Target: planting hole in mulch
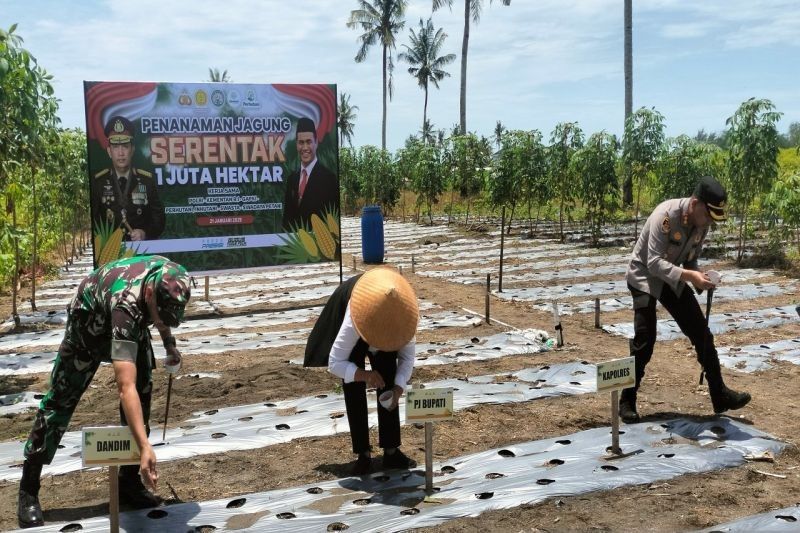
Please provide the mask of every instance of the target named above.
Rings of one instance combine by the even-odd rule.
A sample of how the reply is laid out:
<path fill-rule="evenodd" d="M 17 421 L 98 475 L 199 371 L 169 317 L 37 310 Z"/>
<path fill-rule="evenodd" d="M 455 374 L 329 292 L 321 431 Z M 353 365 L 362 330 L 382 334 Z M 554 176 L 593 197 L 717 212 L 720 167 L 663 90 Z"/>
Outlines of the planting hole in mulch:
<path fill-rule="evenodd" d="M 349 525 L 339 522 L 336 522 L 332 523 L 327 526 L 327 530 L 328 532 L 339 531 L 343 531 L 349 529 Z"/>
<path fill-rule="evenodd" d="M 797 522 L 797 518 L 793 516 L 789 515 L 776 515 L 775 519 L 783 520 L 789 522 L 793 522 L 791 523 Z"/>
<path fill-rule="evenodd" d="M 290 426 L 287 424 L 279 424 L 274 427 L 278 430 L 286 430 L 290 429 Z"/>
<path fill-rule="evenodd" d="M 456 472 L 456 468 L 455 468 L 451 466 L 444 466 L 441 468 L 441 472 L 444 474 L 448 474 Z"/>
<path fill-rule="evenodd" d="M 481 493 L 478 493 L 474 496 L 478 499 L 489 499 L 493 497 L 495 493 L 491 492 L 485 492 Z"/>
<path fill-rule="evenodd" d="M 487 479 L 496 479 L 500 478 L 505 477 L 505 474 L 499 473 L 489 473 L 484 477 Z"/>
<path fill-rule="evenodd" d="M 670 458 L 674 457 L 675 454 L 673 453 L 665 453 L 657 455 L 660 458 Z"/>
<path fill-rule="evenodd" d="M 565 461 L 560 459 L 554 458 L 555 459 L 551 459 L 547 464 L 555 466 L 557 465 L 561 465 L 565 463 Z"/>
<path fill-rule="evenodd" d="M 501 457 L 510 458 L 515 457 L 515 453 L 509 450 L 504 449 L 497 452 Z"/>
<path fill-rule="evenodd" d="M 267 402 L 269 403 L 264 403 L 264 406 L 269 407 L 276 407 L 276 405 L 275 403 L 271 403 Z"/>
<path fill-rule="evenodd" d="M 390 477 L 391 476 L 385 475 L 379 475 L 372 478 L 374 481 L 378 481 L 383 482 L 389 481 Z"/>
<path fill-rule="evenodd" d="M 212 433 L 211 437 L 214 439 L 218 439 L 226 437 L 228 435 L 225 433 L 218 432 L 216 433 Z"/>
<path fill-rule="evenodd" d="M 711 426 L 710 431 L 716 435 L 721 435 L 726 433 L 726 429 L 720 426 Z"/>
<path fill-rule="evenodd" d="M 323 489 L 319 487 L 312 487 L 308 489 L 307 490 L 306 492 L 310 494 L 319 494 L 323 492 Z"/>
<path fill-rule="evenodd" d="M 83 528 L 80 524 L 76 523 L 72 523 L 66 525 L 59 530 L 60 532 L 67 533 L 78 531 L 82 530 Z"/>
<path fill-rule="evenodd" d="M 555 480 L 543 478 L 544 479 L 539 479 L 535 482 L 539 485 L 548 485 L 555 482 Z"/>
<path fill-rule="evenodd" d="M 239 508 L 243 506 L 246 502 L 246 498 L 240 498 L 230 501 L 225 507 L 229 509 L 234 508 Z"/>
<path fill-rule="evenodd" d="M 602 470 L 607 471 L 618 471 L 619 469 L 618 467 L 611 465 L 602 465 L 601 468 Z"/>
<path fill-rule="evenodd" d="M 420 510 L 416 508 L 407 508 L 409 509 L 405 509 L 400 512 L 401 515 L 414 515 L 419 514 Z"/>
<path fill-rule="evenodd" d="M 363 506 L 367 505 L 371 503 L 371 499 L 367 498 L 363 498 L 361 499 L 357 499 L 353 501 L 353 504 L 361 506 Z"/>
<path fill-rule="evenodd" d="M 154 519 L 160 519 L 164 518 L 168 516 L 168 514 L 166 511 L 159 509 L 155 509 L 151 511 L 145 515 L 149 518 Z"/>
<path fill-rule="evenodd" d="M 292 513 L 288 512 L 283 512 L 285 513 L 280 513 L 275 516 L 279 519 L 291 519 L 296 517 L 297 516 Z"/>
<path fill-rule="evenodd" d="M 207 411 L 203 414 L 208 415 L 213 415 L 217 413 L 219 411 L 215 409 L 212 410 Z"/>
<path fill-rule="evenodd" d="M 215 526 L 211 525 L 202 525 L 194 527 L 194 531 L 196 533 L 210 533 L 216 530 L 217 529 Z"/>
<path fill-rule="evenodd" d="M 571 440 L 567 439 L 564 439 L 555 441 L 557 444 L 565 445 L 567 445 L 571 444 Z"/>
<path fill-rule="evenodd" d="M 250 421 L 254 418 L 251 416 L 246 416 L 238 419 L 238 421 L 243 422 Z"/>

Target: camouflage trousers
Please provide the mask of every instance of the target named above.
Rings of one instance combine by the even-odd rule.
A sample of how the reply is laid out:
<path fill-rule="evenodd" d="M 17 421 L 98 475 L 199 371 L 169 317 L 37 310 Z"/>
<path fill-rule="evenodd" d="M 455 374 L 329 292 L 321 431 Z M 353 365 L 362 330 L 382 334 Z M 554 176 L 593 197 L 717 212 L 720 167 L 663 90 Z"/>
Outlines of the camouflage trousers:
<path fill-rule="evenodd" d="M 25 460 L 33 464 L 50 464 L 53 458 L 78 402 L 88 387 L 102 360 L 108 360 L 110 353 L 110 340 L 89 336 L 86 332 L 84 317 L 73 313 L 69 313 L 65 335 L 60 346 L 51 374 L 49 391 L 41 401 L 30 433 L 24 449 Z M 149 331 L 143 327 L 143 334 L 138 343 L 136 388 L 140 399 L 145 426 L 149 435 L 149 423 L 152 388 L 152 369 L 155 363 Z M 124 413 L 120 404 L 120 416 L 122 425 L 127 425 Z"/>

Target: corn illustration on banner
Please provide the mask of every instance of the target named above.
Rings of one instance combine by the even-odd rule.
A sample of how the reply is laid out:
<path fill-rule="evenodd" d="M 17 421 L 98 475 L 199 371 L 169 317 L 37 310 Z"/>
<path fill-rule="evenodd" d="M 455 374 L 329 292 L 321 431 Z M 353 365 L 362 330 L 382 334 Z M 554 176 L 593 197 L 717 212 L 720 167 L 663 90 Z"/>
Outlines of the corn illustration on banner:
<path fill-rule="evenodd" d="M 84 82 L 87 130 L 88 160 L 95 267 L 119 258 L 145 254 L 161 254 L 186 266 L 194 274 L 340 260 L 340 220 L 336 102 L 335 84 L 265 84 L 105 82 Z"/>

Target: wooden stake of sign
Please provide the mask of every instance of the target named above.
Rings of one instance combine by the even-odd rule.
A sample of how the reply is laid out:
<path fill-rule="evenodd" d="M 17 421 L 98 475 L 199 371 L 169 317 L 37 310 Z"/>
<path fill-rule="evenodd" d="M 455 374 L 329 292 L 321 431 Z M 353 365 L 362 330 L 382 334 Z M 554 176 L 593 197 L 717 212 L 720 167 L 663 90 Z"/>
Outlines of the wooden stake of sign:
<path fill-rule="evenodd" d="M 600 300 L 599 298 L 595 298 L 595 326 L 596 330 L 601 328 L 600 321 Z"/>
<path fill-rule="evenodd" d="M 563 347 L 564 345 L 563 330 L 559 315 L 558 306 L 557 302 L 553 301 L 552 303 L 552 307 L 554 322 L 554 329 L 556 330 L 557 342 L 557 347 Z"/>
<path fill-rule="evenodd" d="M 352 257 L 353 262 L 352 269 L 354 271 L 356 271 L 356 258 L 354 254 Z"/>
<path fill-rule="evenodd" d="M 487 273 L 486 285 L 485 306 L 485 319 L 487 324 L 490 324 L 490 274 Z"/>
<path fill-rule="evenodd" d="M 204 291 L 205 301 L 209 301 L 209 276 L 205 276 L 204 279 Z"/>
<path fill-rule="evenodd" d="M 502 209 L 501 230 L 500 256 L 499 274 L 498 287 L 498 292 L 502 292 L 503 265 L 504 252 L 505 218 L 505 205 Z"/>
<path fill-rule="evenodd" d="M 612 430 L 612 443 L 611 450 L 614 455 L 621 455 L 622 451 L 619 444 L 619 414 L 618 410 L 619 400 L 619 391 L 615 389 L 611 392 Z"/>
<path fill-rule="evenodd" d="M 413 253 L 411 256 L 411 270 L 412 274 L 415 273 L 415 257 Z"/>
<path fill-rule="evenodd" d="M 109 467 L 109 478 L 110 492 L 109 509 L 110 531 L 112 533 L 119 533 L 119 491 L 118 466 L 113 465 Z"/>
<path fill-rule="evenodd" d="M 433 473 L 432 469 L 433 455 L 432 445 L 433 431 L 433 422 L 425 422 L 425 457 L 426 465 L 425 474 L 426 482 L 425 491 L 429 494 L 433 492 L 433 484 L 432 479 Z"/>

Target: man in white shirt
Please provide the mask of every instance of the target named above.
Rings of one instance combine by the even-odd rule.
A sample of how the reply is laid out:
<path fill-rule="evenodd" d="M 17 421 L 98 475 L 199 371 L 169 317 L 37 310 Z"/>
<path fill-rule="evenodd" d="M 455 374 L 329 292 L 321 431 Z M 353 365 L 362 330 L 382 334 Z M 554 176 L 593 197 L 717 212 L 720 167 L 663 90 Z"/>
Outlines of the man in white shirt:
<path fill-rule="evenodd" d="M 413 290 L 406 280 L 395 270 L 387 267 L 379 267 L 348 280 L 336 289 L 323 310 L 309 338 L 306 350 L 305 366 L 327 366 L 330 372 L 343 380 L 343 388 L 354 453 L 359 456 L 352 470 L 352 475 L 365 475 L 371 471 L 371 448 L 369 440 L 368 409 L 366 394 L 367 387 L 375 388 L 377 397 L 386 392 L 391 392 L 391 401 L 386 408 L 378 401 L 379 446 L 384 449 L 383 467 L 404 469 L 413 468 L 417 464 L 398 449 L 401 443 L 398 403 L 407 386 L 413 370 L 415 351 L 415 334 L 419 316 L 417 301 Z M 364 369 L 368 358 L 371 370 Z"/>

